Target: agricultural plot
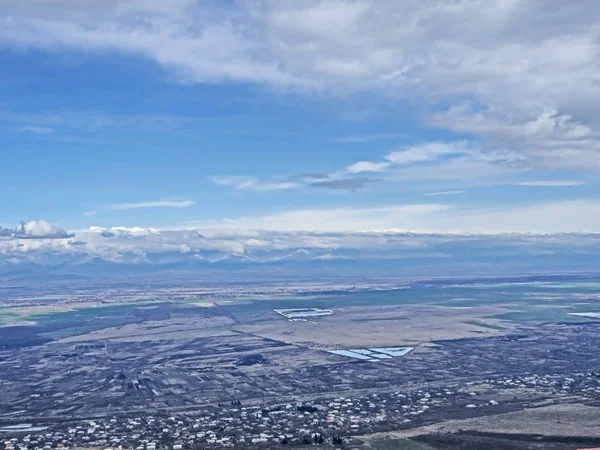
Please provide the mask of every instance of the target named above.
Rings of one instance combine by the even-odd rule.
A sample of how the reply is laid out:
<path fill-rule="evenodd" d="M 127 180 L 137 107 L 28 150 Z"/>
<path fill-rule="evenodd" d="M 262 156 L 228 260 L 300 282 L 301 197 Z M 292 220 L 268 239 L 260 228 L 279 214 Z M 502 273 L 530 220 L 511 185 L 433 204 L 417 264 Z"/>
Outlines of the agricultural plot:
<path fill-rule="evenodd" d="M 389 347 L 385 348 L 354 349 L 336 350 L 328 350 L 329 353 L 347 357 L 359 360 L 372 361 L 382 360 L 405 356 L 412 351 L 415 347 Z"/>
<path fill-rule="evenodd" d="M 301 308 L 299 309 L 279 309 L 273 310 L 277 313 L 290 320 L 294 320 L 303 319 L 313 318 L 325 316 L 333 314 L 333 310 L 329 309 L 309 308 Z"/>
<path fill-rule="evenodd" d="M 568 315 L 580 317 L 591 318 L 596 319 L 600 319 L 600 312 L 583 312 L 579 313 L 568 313 Z"/>
<path fill-rule="evenodd" d="M 42 342 L 78 336 L 83 336 L 106 329 L 115 329 L 127 326 L 163 322 L 179 318 L 183 320 L 191 318 L 213 318 L 220 315 L 216 308 L 198 307 L 193 304 L 164 303 L 101 305 L 74 305 L 70 307 L 64 305 L 54 308 L 45 306 L 37 308 L 13 308 L 2 310 L 2 314 L 5 319 L 5 325 L 0 328 L 0 348 L 10 348 L 16 346 L 26 345 L 30 342 Z"/>

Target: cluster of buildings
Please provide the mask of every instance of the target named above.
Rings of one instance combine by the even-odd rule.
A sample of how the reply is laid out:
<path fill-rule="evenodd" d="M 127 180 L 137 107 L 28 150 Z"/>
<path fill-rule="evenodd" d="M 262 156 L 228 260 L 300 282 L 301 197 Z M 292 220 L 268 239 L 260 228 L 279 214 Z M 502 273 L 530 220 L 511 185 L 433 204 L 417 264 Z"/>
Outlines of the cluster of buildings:
<path fill-rule="evenodd" d="M 214 447 L 232 447 L 269 448 L 276 445 L 329 444 L 341 442 L 339 436 L 356 435 L 406 426 L 419 417 L 434 409 L 462 406 L 472 400 L 470 393 L 440 388 L 434 388 L 405 392 L 372 393 L 362 396 L 350 396 L 273 405 L 246 406 L 235 400 L 232 405 L 207 407 L 188 414 L 169 415 L 156 413 L 131 417 L 122 416 L 49 426 L 46 430 L 31 433 L 24 428 L 13 436 L 5 432 L 4 449 L 9 450 L 72 448 L 130 449 L 135 450 L 179 449 Z"/>
<path fill-rule="evenodd" d="M 499 388 L 522 389 L 534 390 L 538 392 L 543 392 L 554 395 L 564 395 L 575 394 L 582 395 L 591 399 L 600 399 L 600 373 L 590 372 L 585 373 L 579 372 L 574 374 L 564 375 L 547 375 L 530 374 L 518 376 L 509 376 L 499 377 L 495 379 L 487 379 L 483 381 Z"/>
<path fill-rule="evenodd" d="M 241 447 L 256 448 L 270 448 L 281 445 L 301 445 L 306 444 L 329 445 L 340 442 L 339 436 L 350 436 L 420 425 L 425 420 L 466 414 L 479 415 L 482 408 L 494 408 L 500 413 L 502 406 L 512 404 L 503 394 L 508 391 L 532 392 L 567 396 L 575 393 L 592 398 L 600 397 L 600 375 L 593 373 L 576 373 L 571 375 L 542 375 L 530 374 L 511 377 L 505 376 L 460 384 L 422 388 L 411 391 L 375 392 L 349 396 L 316 399 L 311 401 L 248 406 L 237 400 L 222 406 L 207 406 L 186 414 L 159 412 L 133 416 L 123 415 L 76 422 L 67 422 L 34 428 L 21 425 L 0 429 L 0 448 L 10 450 L 90 448 L 143 450 Z"/>

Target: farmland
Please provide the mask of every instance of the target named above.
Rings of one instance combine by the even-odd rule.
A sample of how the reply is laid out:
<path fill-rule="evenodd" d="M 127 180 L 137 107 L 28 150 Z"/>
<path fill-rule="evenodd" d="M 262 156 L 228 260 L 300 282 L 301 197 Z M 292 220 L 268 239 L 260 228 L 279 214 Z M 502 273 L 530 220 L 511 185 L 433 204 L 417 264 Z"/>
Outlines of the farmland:
<path fill-rule="evenodd" d="M 103 418 L 116 414 L 128 417 L 147 410 L 192 415 L 204 409 L 239 401 L 265 409 L 292 401 L 319 410 L 325 421 L 348 413 L 321 405 L 335 404 L 340 396 L 362 405 L 354 414 L 369 416 L 370 405 L 386 411 L 377 413 L 379 422 L 357 421 L 339 431 L 351 437 L 374 429 L 406 433 L 381 441 L 364 443 L 371 448 L 452 448 L 448 442 L 460 438 L 458 430 L 472 429 L 474 433 L 497 433 L 496 437 L 470 435 L 462 438 L 487 444 L 504 441 L 512 420 L 525 422 L 527 417 L 509 414 L 528 413 L 554 399 L 560 407 L 599 401 L 596 372 L 600 364 L 596 351 L 600 343 L 600 321 L 593 315 L 600 310 L 599 285 L 587 280 L 578 282 L 491 283 L 475 282 L 419 283 L 375 290 L 285 292 L 218 295 L 165 289 L 158 293 L 130 291 L 131 297 L 95 292 L 93 302 L 88 295 L 54 303 L 40 294 L 26 306 L 13 302 L 1 309 L 0 347 L 0 425 L 35 424 L 89 417 Z M 433 424 L 448 427 L 447 443 L 430 438 Z M 485 422 L 490 414 L 508 414 L 493 422 Z M 583 416 L 595 410 L 580 409 Z"/>

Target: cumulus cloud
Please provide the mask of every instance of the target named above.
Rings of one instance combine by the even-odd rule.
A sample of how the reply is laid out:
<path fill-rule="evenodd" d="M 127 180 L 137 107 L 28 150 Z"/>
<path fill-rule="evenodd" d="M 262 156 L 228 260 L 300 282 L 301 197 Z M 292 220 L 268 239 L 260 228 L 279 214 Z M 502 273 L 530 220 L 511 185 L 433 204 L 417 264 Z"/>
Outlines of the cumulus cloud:
<path fill-rule="evenodd" d="M 442 205 L 408 205 L 383 208 L 291 211 L 253 219 L 242 218 L 220 223 L 215 222 L 196 224 L 203 230 L 179 228 L 160 230 L 137 227 L 92 228 L 75 232 L 75 239 L 0 239 L 0 270 L 7 265 L 34 262 L 39 265 L 72 264 L 76 266 L 98 260 L 119 264 L 144 264 L 156 267 L 175 263 L 204 264 L 215 264 L 228 261 L 232 257 L 255 263 L 283 264 L 287 261 L 332 261 L 347 259 L 362 261 L 413 258 L 443 258 L 442 267 L 455 259 L 460 263 L 470 258 L 476 261 L 483 257 L 490 261 L 495 257 L 511 255 L 519 261 L 525 256 L 546 255 L 570 255 L 578 260 L 587 255 L 599 256 L 600 233 L 510 233 L 440 232 L 430 233 L 391 228 L 392 225 L 401 226 L 415 225 L 424 221 L 456 220 L 456 211 Z M 515 211 L 462 211 L 463 224 L 489 216 L 490 221 L 510 221 L 518 226 L 523 208 Z M 537 223 L 541 223 L 557 211 L 558 205 L 538 205 L 525 220 L 541 215 Z M 572 214 L 583 208 L 595 206 L 590 204 L 562 205 L 563 211 Z M 274 223 L 273 229 L 252 229 Z M 308 221 L 313 224 L 314 231 L 306 231 Z M 107 231 L 114 237 L 106 240 L 102 235 Z M 298 228 L 299 222 L 303 224 L 304 230 Z M 595 204 L 597 220 L 599 207 Z M 570 222 L 573 227 L 577 223 L 575 219 Z"/>
<path fill-rule="evenodd" d="M 600 133 L 589 124 L 585 124 L 576 120 L 570 115 L 562 113 L 555 109 L 535 110 L 528 114 L 521 112 L 508 116 L 495 109 L 476 111 L 469 105 L 458 105 L 432 116 L 431 123 L 446 128 L 479 136 L 489 148 L 505 148 L 520 156 L 522 162 L 529 165 L 552 169 L 583 170 L 600 170 Z"/>
<path fill-rule="evenodd" d="M 376 172 L 380 172 L 384 170 L 390 166 L 390 163 L 384 162 L 377 162 L 361 161 L 350 165 L 347 169 L 349 173 Z"/>
<path fill-rule="evenodd" d="M 68 245 L 73 246 L 84 246 L 88 244 L 84 241 L 78 240 L 68 241 Z"/>
<path fill-rule="evenodd" d="M 38 221 L 22 222 L 21 223 L 12 234 L 13 237 L 20 239 L 64 239 L 74 237 L 73 233 L 69 233 L 63 229 L 51 224 L 43 220 Z"/>

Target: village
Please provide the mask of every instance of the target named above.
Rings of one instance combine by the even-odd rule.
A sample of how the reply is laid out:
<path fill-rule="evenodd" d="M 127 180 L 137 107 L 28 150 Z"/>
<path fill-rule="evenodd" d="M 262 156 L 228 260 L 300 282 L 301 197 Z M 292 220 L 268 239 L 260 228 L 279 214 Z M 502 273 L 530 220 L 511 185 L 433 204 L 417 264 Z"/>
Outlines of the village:
<path fill-rule="evenodd" d="M 395 429 L 408 428 L 432 422 L 449 415 L 456 417 L 473 417 L 523 409 L 534 403 L 544 405 L 560 403 L 576 396 L 589 401 L 600 401 L 600 373 L 574 373 L 569 376 L 531 374 L 514 377 L 488 378 L 472 382 L 424 388 L 411 391 L 398 391 L 315 399 L 311 401 L 245 406 L 243 402 L 234 399 L 226 404 L 211 405 L 188 414 L 171 414 L 160 412 L 51 423 L 42 426 L 23 424 L 0 428 L 0 446 L 3 450 L 92 448 L 141 450 L 211 448 L 245 446 L 249 448 L 270 448 L 274 446 L 301 445 L 341 446 L 346 442 L 351 442 L 354 436 Z"/>

